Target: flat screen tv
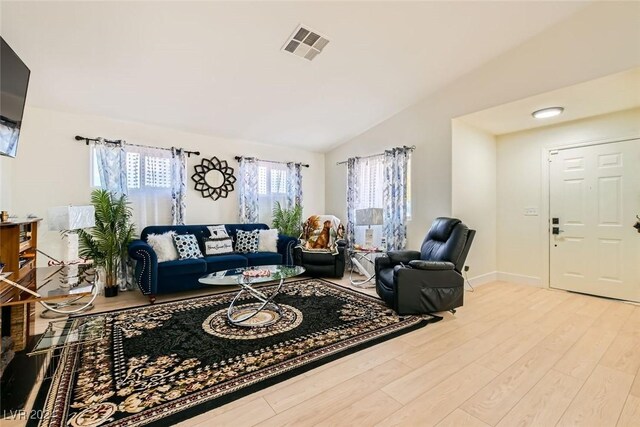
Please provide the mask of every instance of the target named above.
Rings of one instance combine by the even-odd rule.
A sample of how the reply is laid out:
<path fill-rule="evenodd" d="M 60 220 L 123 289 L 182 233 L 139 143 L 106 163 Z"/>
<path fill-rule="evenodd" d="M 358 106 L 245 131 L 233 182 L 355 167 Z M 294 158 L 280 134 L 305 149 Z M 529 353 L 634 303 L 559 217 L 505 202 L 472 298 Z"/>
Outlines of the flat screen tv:
<path fill-rule="evenodd" d="M 0 155 L 12 157 L 16 156 L 19 137 L 30 74 L 30 70 L 4 40 L 0 36 Z"/>

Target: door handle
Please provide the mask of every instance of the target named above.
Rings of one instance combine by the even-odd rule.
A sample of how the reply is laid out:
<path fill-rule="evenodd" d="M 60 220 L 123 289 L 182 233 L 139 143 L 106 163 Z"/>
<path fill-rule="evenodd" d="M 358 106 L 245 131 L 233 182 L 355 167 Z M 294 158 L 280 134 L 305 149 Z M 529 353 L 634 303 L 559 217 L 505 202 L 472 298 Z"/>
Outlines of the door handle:
<path fill-rule="evenodd" d="M 559 234 L 564 232 L 564 230 L 560 230 L 560 228 L 558 227 L 552 227 L 552 234 L 555 235 L 559 235 Z"/>

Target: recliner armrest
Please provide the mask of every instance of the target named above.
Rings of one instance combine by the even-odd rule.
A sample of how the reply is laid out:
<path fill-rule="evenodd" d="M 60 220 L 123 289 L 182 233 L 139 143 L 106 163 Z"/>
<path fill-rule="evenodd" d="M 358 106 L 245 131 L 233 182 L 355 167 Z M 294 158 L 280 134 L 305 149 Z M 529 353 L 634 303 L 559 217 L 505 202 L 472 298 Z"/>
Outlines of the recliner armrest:
<path fill-rule="evenodd" d="M 401 264 L 399 263 L 407 264 L 414 260 L 419 260 L 421 255 L 420 251 L 406 250 L 400 250 L 398 251 L 391 251 L 387 252 L 387 256 L 392 264 Z"/>
<path fill-rule="evenodd" d="M 284 265 L 294 265 L 294 259 L 293 250 L 295 246 L 299 244 L 299 239 L 281 234 L 278 235 L 277 247 L 278 253 L 282 254 L 283 260 Z"/>
<path fill-rule="evenodd" d="M 438 261 L 412 260 L 408 264 L 409 266 L 416 269 L 425 270 L 454 270 L 455 266 L 452 262 Z"/>

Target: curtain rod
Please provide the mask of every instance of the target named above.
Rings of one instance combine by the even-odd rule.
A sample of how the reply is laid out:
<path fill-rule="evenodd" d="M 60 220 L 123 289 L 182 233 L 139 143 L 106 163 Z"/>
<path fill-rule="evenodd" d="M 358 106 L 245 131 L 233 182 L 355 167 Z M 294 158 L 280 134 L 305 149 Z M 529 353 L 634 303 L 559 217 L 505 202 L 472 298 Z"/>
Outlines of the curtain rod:
<path fill-rule="evenodd" d="M 81 141 L 85 141 L 86 145 L 89 145 L 90 142 L 97 142 L 101 139 L 104 143 L 108 144 L 117 145 L 122 145 L 123 140 L 110 140 L 102 138 L 90 138 L 76 135 L 74 140 Z M 165 150 L 171 150 L 170 148 L 156 147 L 138 144 L 126 144 L 129 145 L 147 148 L 151 148 Z M 201 152 L 197 151 L 192 151 L 180 149 L 184 151 L 189 158 L 192 154 L 198 156 L 199 156 Z"/>
<path fill-rule="evenodd" d="M 311 166 L 308 164 L 293 162 L 276 161 L 270 160 L 264 160 L 251 157 L 252 158 L 258 161 L 271 163 L 286 164 L 291 163 L 298 164 L 303 167 L 309 168 Z M 240 161 L 242 158 L 242 156 L 235 156 L 235 161 Z"/>
<path fill-rule="evenodd" d="M 384 155 L 384 151 L 383 153 L 374 154 L 362 157 L 357 156 L 354 158 L 361 159 L 365 159 L 374 157 L 382 155 Z M 408 150 L 413 151 L 417 148 L 415 147 L 417 146 L 413 145 L 409 147 L 408 146 L 404 146 L 401 148 L 410 149 Z M 336 165 L 348 164 L 348 159 L 344 161 L 336 162 Z"/>

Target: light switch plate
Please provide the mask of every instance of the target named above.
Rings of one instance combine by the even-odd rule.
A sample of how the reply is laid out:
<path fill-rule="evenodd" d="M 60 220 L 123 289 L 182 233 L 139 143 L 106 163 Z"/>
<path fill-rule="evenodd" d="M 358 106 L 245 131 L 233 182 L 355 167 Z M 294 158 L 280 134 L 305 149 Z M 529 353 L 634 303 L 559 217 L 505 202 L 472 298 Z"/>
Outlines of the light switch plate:
<path fill-rule="evenodd" d="M 524 210 L 524 215 L 527 216 L 538 216 L 538 208 L 536 207 L 526 207 Z"/>

